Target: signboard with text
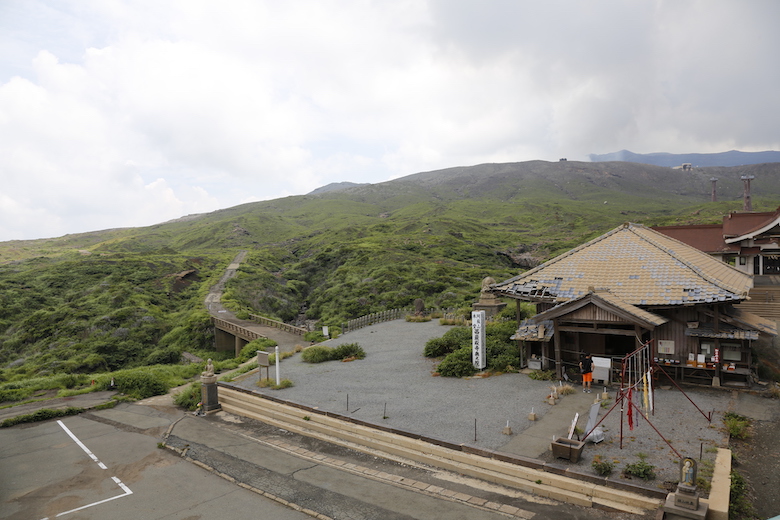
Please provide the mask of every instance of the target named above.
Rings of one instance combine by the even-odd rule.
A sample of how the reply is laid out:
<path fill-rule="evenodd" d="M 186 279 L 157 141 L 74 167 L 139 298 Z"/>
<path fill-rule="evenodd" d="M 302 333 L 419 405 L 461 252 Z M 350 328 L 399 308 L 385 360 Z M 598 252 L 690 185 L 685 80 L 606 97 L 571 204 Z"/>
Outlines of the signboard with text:
<path fill-rule="evenodd" d="M 484 309 L 479 311 L 472 311 L 472 358 L 473 366 L 479 370 L 486 368 L 486 346 L 485 325 L 486 317 Z"/>

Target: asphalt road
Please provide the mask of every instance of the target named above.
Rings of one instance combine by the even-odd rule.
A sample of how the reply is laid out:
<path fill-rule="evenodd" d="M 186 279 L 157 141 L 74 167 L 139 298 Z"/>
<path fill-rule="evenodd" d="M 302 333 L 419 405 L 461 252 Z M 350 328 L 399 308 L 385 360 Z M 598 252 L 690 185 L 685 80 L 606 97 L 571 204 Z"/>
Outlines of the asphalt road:
<path fill-rule="evenodd" d="M 252 518 L 263 519 L 302 520 L 310 517 L 227 481 L 179 457 L 167 450 L 157 448 L 157 440 L 144 433 L 124 430 L 80 415 L 57 420 L 0 430 L 0 517 L 9 520 L 33 520 L 64 518 L 69 520 L 182 519 L 218 518 L 227 520 Z M 167 418 L 151 417 L 138 422 L 154 430 L 169 425 Z"/>
<path fill-rule="evenodd" d="M 170 396 L 162 396 L 136 404 L 123 403 L 114 408 L 54 420 L 0 429 L 0 518 L 11 520 L 37 520 L 63 518 L 67 520 L 142 519 L 190 520 L 217 518 L 221 519 L 298 520 L 310 518 L 364 520 L 497 520 L 501 519 L 612 520 L 638 517 L 573 506 L 432 469 L 411 466 L 338 447 L 319 440 L 298 436 L 261 423 L 223 413 L 199 418 L 171 406 Z M 157 446 L 164 437 L 170 447 L 183 451 L 187 457 Z"/>

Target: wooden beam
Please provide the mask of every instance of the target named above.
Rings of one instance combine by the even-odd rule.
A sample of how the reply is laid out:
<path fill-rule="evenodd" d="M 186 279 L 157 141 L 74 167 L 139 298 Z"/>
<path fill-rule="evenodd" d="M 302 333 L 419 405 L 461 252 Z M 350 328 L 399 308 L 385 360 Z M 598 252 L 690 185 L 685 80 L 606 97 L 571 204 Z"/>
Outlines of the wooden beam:
<path fill-rule="evenodd" d="M 597 328 L 561 326 L 556 328 L 556 331 L 573 332 L 580 332 L 592 334 L 596 333 L 599 334 L 620 335 L 629 336 L 635 336 L 635 330 Z"/>

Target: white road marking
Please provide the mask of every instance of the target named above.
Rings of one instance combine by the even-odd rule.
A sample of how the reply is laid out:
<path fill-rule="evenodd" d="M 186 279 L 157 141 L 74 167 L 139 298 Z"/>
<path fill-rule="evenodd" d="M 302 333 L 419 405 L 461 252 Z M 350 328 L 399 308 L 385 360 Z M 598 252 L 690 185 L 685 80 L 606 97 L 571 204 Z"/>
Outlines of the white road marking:
<path fill-rule="evenodd" d="M 110 478 L 123 490 L 123 494 L 119 495 L 70 510 L 56 514 L 55 518 L 79 511 L 98 505 L 120 498 L 133 494 L 133 493 L 120 479 L 115 476 Z M 105 465 L 97 459 L 97 457 L 71 432 L 59 419 L 57 422 L 79 447 L 86 453 L 103 469 L 107 469 Z M 48 517 L 41 520 L 49 520 Z"/>
<path fill-rule="evenodd" d="M 107 469 L 107 467 L 101 462 L 98 459 L 73 433 L 67 428 L 61 420 L 56 421 L 63 429 L 86 454 L 96 462 L 101 469 Z"/>
<path fill-rule="evenodd" d="M 133 492 L 116 477 L 111 478 L 123 489 L 124 493 L 113 497 L 96 502 L 77 508 L 67 511 L 59 513 L 55 516 L 55 518 L 59 517 L 91 507 L 133 494 Z M 48 520 L 48 518 L 45 518 L 41 520 Z"/>

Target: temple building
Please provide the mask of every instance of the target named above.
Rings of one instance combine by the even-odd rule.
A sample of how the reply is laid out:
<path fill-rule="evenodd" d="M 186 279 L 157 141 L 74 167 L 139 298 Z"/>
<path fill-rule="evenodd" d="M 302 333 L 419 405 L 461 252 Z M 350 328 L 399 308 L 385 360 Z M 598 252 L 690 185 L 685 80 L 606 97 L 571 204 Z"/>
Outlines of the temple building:
<path fill-rule="evenodd" d="M 537 315 L 521 323 L 514 337 L 523 344 L 530 359 L 546 369 L 554 369 L 559 377 L 576 370 L 580 357 L 585 353 L 611 360 L 614 372 L 624 357 L 649 340 L 657 363 L 676 379 L 718 384 L 749 385 L 753 377 L 752 343 L 763 335 L 777 336 L 776 322 L 740 309 L 753 287 L 753 276 L 748 270 L 733 266 L 706 252 L 643 225 L 627 223 L 518 276 L 489 286 L 496 296 L 536 303 Z M 759 240 L 769 229 L 761 228 L 750 232 Z"/>
<path fill-rule="evenodd" d="M 780 208 L 773 212 L 734 212 L 724 216 L 721 224 L 652 227 L 657 231 L 698 249 L 734 266 L 739 270 L 754 275 L 754 286 L 749 293 L 750 299 L 743 307 L 757 314 L 776 321 L 780 320 Z"/>

